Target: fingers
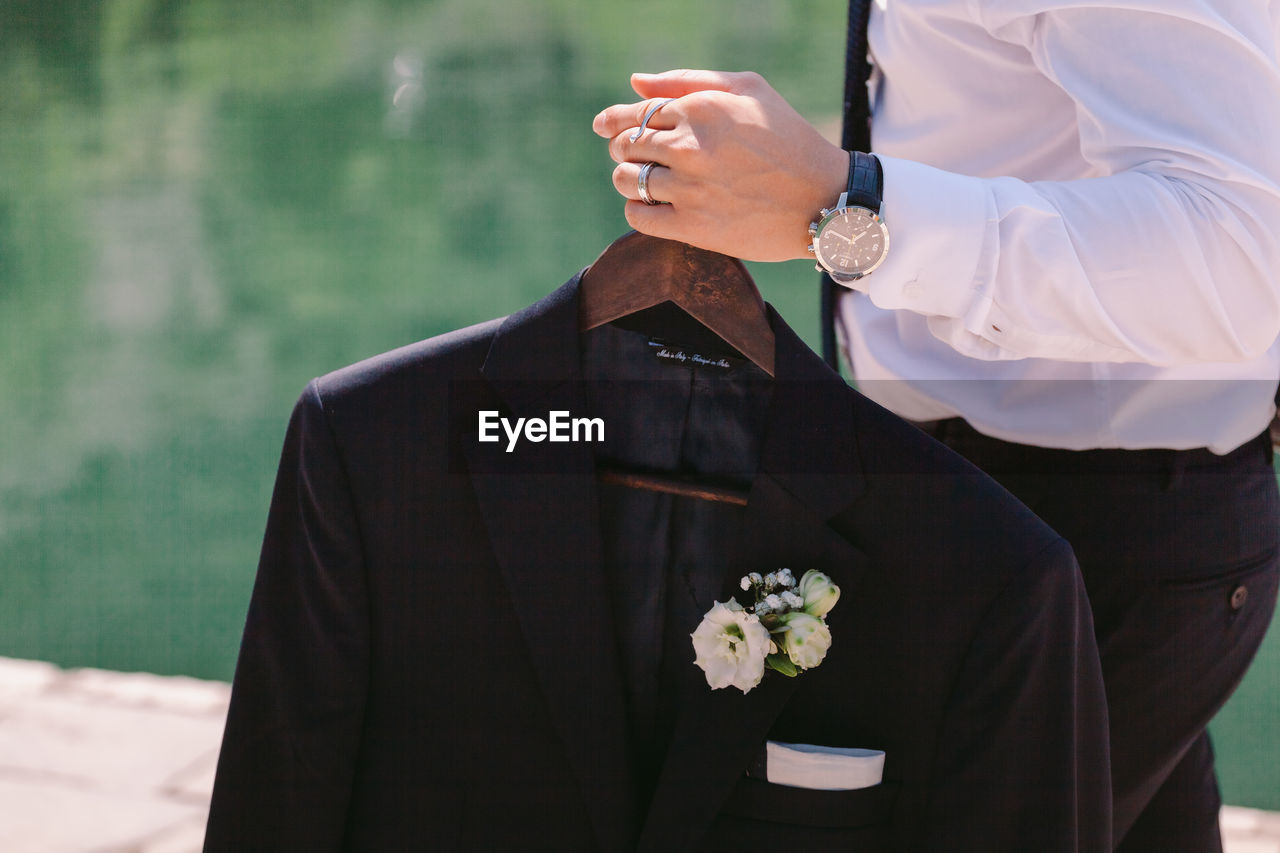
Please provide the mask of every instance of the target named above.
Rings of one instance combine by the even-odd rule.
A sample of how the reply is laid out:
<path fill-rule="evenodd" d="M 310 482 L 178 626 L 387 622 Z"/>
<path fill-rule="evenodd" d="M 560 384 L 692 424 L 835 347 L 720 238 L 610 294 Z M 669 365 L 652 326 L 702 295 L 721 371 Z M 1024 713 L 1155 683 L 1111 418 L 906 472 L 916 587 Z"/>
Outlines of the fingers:
<path fill-rule="evenodd" d="M 616 167 L 613 174 L 613 183 L 618 192 L 626 198 L 624 214 L 629 226 L 642 233 L 665 239 L 676 239 L 681 232 L 677 207 L 672 202 L 672 196 L 678 192 L 672 170 L 656 164 L 650 171 L 647 184 L 651 198 L 662 203 L 651 205 L 641 202 L 638 187 L 638 178 L 642 164 L 625 162 Z"/>
<path fill-rule="evenodd" d="M 712 90 L 743 94 L 752 89 L 762 78 L 753 72 L 726 72 L 707 70 L 679 69 L 656 74 L 636 73 L 631 76 L 632 87 L 642 98 L 681 97 L 695 92 Z"/>
<path fill-rule="evenodd" d="M 682 230 L 679 225 L 677 212 L 673 206 L 665 204 L 651 206 L 635 200 L 630 200 L 625 203 L 624 213 L 627 223 L 635 230 L 648 235 L 665 239 L 679 239 Z"/>
<path fill-rule="evenodd" d="M 668 99 L 658 98 L 645 100 L 636 103 L 615 105 L 607 108 L 597 115 L 593 121 L 593 130 L 597 135 L 611 139 L 626 130 L 639 128 L 652 107 Z M 665 104 L 651 114 L 645 127 L 651 130 L 675 128 L 677 118 L 671 104 Z M 665 118 L 663 113 L 669 113 Z"/>
<path fill-rule="evenodd" d="M 631 78 L 633 89 L 645 99 L 637 103 L 615 105 L 599 113 L 592 122 L 595 134 L 610 139 L 627 129 L 640 127 L 646 113 L 656 100 L 678 98 L 698 92 L 717 91 L 735 94 L 747 94 L 759 91 L 762 86 L 766 86 L 762 77 L 754 72 L 725 72 L 705 70 L 678 69 L 657 74 L 635 73 Z M 669 104 L 651 116 L 647 127 L 658 129 L 672 129 L 681 111 Z"/>
<path fill-rule="evenodd" d="M 625 130 L 612 138 L 608 146 L 609 155 L 615 163 L 623 163 L 628 161 L 640 163 L 655 160 L 665 164 L 671 163 L 679 157 L 678 135 L 672 131 L 656 129 L 650 126 L 640 138 L 632 139 L 633 131 Z"/>
<path fill-rule="evenodd" d="M 614 170 L 612 178 L 616 190 L 629 200 L 639 202 L 641 198 L 639 190 L 639 175 L 643 164 L 632 162 L 622 162 Z M 672 171 L 664 166 L 656 165 L 650 170 L 647 180 L 647 187 L 650 197 L 656 201 L 670 203 L 674 202 L 672 195 L 677 192 L 672 179 Z"/>

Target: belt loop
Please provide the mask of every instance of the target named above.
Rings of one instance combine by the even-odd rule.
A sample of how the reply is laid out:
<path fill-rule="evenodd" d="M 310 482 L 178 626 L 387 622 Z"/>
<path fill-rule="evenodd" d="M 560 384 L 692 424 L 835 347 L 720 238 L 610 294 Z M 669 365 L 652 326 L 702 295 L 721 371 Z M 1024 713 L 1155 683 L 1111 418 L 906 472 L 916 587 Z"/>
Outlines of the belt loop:
<path fill-rule="evenodd" d="M 1170 456 L 1163 491 L 1174 491 L 1181 485 L 1187 454 L 1176 450 L 1170 450 Z"/>

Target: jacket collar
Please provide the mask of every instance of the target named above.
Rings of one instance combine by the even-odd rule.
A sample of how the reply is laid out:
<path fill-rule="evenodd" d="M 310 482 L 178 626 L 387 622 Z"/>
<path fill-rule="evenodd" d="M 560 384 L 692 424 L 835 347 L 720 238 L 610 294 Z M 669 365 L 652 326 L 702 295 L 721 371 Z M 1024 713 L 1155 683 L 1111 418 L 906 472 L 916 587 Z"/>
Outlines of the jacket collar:
<path fill-rule="evenodd" d="M 854 500 L 865 486 L 856 438 L 853 397 L 843 379 L 809 348 L 771 306 L 767 306 L 769 322 L 775 334 L 775 389 L 767 435 L 760 459 L 760 473 L 767 473 L 798 500 L 824 519 L 830 518 Z M 580 412 L 585 405 L 580 389 L 563 388 L 582 382 L 578 325 L 578 290 L 582 272 L 539 301 L 505 319 L 496 334 L 481 372 L 516 416 L 546 415 L 550 394 L 564 401 L 576 401 Z M 568 445 L 583 451 L 574 457 L 590 461 L 590 453 L 580 445 Z"/>
<path fill-rule="evenodd" d="M 668 849 L 690 846 L 704 832 L 799 683 L 799 679 L 769 678 L 746 697 L 734 690 L 710 691 L 697 668 L 691 666 L 671 747 L 646 821 L 635 813 L 636 792 L 630 769 L 623 691 L 602 558 L 593 456 L 588 444 L 521 443 L 518 453 L 506 453 L 502 443 L 479 443 L 469 436 L 465 442 L 471 476 L 498 563 L 517 609 L 538 677 L 581 787 L 601 849 Z M 852 590 L 861 574 L 862 554 L 823 524 L 859 496 L 865 484 L 856 446 L 852 393 L 770 307 L 769 319 L 775 333 L 775 384 L 766 436 L 748 505 L 760 553 L 777 552 L 780 566 L 818 565 L 834 572 L 843 589 Z M 547 297 L 506 319 L 496 333 L 481 373 L 513 417 L 544 417 L 551 411 L 585 412 L 578 330 L 578 275 Z"/>

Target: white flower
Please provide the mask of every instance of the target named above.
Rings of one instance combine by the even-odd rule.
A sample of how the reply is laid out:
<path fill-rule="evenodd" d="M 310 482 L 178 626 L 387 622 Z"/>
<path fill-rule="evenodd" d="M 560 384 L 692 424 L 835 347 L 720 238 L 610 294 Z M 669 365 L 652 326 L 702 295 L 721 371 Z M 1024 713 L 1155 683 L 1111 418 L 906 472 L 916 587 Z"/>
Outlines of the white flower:
<path fill-rule="evenodd" d="M 771 593 L 764 598 L 762 603 L 767 607 L 769 611 L 777 611 L 783 609 L 783 602 L 779 595 Z"/>
<path fill-rule="evenodd" d="M 810 669 L 822 663 L 832 642 L 830 631 L 822 620 L 805 612 L 792 612 L 782 616 L 779 621 L 789 629 L 782 636 L 783 647 L 791 661 L 800 669 Z"/>
<path fill-rule="evenodd" d="M 796 581 L 793 574 L 789 568 L 782 568 L 777 573 L 777 580 L 780 585 L 790 588 L 796 586 Z"/>
<path fill-rule="evenodd" d="M 804 608 L 804 598 L 789 589 L 780 594 L 782 602 L 791 610 L 799 610 Z"/>
<path fill-rule="evenodd" d="M 754 614 L 746 612 L 732 597 L 727 603 L 715 602 L 691 637 L 696 655 L 695 662 L 704 672 L 708 683 L 713 690 L 733 686 L 745 693 L 759 684 L 764 672 L 765 662 L 771 643 L 768 631 Z"/>
<path fill-rule="evenodd" d="M 740 586 L 742 590 L 746 591 L 750 589 L 751 585 L 751 580 L 749 576 L 744 576 L 740 582 Z"/>
<path fill-rule="evenodd" d="M 804 608 L 805 612 L 815 617 L 822 618 L 832 609 L 839 599 L 840 593 L 838 586 L 834 585 L 828 576 L 815 570 L 810 570 L 805 573 L 799 582 L 798 593 L 804 597 Z"/>

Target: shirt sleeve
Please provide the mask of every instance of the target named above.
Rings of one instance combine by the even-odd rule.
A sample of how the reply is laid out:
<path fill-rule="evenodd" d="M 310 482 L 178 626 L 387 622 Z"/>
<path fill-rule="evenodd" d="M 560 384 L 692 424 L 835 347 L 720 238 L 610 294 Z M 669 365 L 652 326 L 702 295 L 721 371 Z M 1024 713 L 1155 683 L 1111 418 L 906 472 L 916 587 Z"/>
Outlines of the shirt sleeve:
<path fill-rule="evenodd" d="M 925 314 L 931 333 L 964 355 L 989 360 L 1035 357 L 1074 361 L 1138 362 L 1161 366 L 1250 360 L 1266 352 L 1280 332 L 1280 117 L 1280 78 L 1273 25 L 1265 3 L 1215 4 L 1194 0 L 1150 4 L 1132 0 L 997 0 L 971 0 L 972 13 L 992 37 L 1025 47 L 1038 70 L 1066 93 L 1075 105 L 1082 154 L 1098 176 L 1069 182 L 969 177 L 895 157 L 884 157 L 885 213 L 893 243 L 885 266 L 859 284 L 878 307 Z"/>

